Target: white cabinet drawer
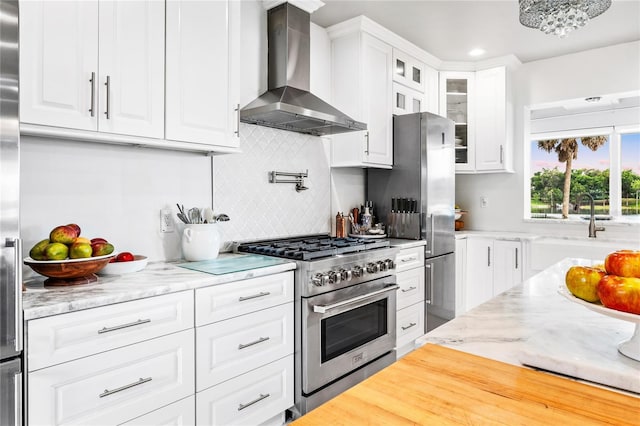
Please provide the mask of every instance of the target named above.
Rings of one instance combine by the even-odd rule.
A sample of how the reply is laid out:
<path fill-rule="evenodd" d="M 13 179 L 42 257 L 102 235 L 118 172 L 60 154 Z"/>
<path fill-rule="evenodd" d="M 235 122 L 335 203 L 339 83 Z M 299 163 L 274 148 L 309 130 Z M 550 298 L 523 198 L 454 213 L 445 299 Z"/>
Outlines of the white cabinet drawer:
<path fill-rule="evenodd" d="M 97 425 L 118 424 L 193 394 L 194 388 L 194 331 L 192 329 L 177 333 L 36 371 L 28 374 L 28 385 L 29 425 Z"/>
<path fill-rule="evenodd" d="M 396 272 L 400 272 L 415 268 L 424 266 L 424 254 L 425 246 L 420 246 L 411 248 L 403 249 L 396 255 Z"/>
<path fill-rule="evenodd" d="M 293 301 L 293 272 L 286 272 L 278 274 L 264 276 L 196 290 L 196 326 L 199 326 L 271 307 Z"/>
<path fill-rule="evenodd" d="M 424 303 L 418 303 L 401 310 L 397 312 L 396 327 L 396 337 L 397 347 L 400 347 L 416 339 L 424 334 L 424 324 L 425 308 Z"/>
<path fill-rule="evenodd" d="M 195 425 L 195 396 L 192 396 L 173 403 L 154 411 L 122 424 L 128 426 L 153 426 L 157 425 L 168 426 L 191 426 Z"/>
<path fill-rule="evenodd" d="M 199 391 L 281 358 L 292 353 L 294 349 L 293 328 L 293 303 L 287 303 L 275 307 L 197 328 L 196 333 L 196 364 L 197 390 Z"/>
<path fill-rule="evenodd" d="M 281 412 L 293 406 L 293 354 L 199 393 L 196 396 L 196 425 L 257 425 L 271 418 Z"/>
<path fill-rule="evenodd" d="M 413 269 L 397 273 L 396 278 L 399 289 L 397 293 L 397 311 L 424 300 L 425 296 L 425 268 L 423 267 Z"/>
<path fill-rule="evenodd" d="M 27 327 L 27 351 L 29 372 L 35 370 L 90 355 L 194 327 L 193 291 L 177 293 L 111 305 L 29 321 Z"/>

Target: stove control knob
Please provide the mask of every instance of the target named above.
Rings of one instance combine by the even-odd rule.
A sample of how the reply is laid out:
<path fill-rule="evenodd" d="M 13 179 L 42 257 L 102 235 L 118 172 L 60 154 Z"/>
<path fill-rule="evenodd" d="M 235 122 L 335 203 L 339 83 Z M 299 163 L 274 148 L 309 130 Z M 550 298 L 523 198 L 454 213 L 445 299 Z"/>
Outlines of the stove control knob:
<path fill-rule="evenodd" d="M 361 277 L 364 275 L 364 271 L 363 267 L 357 265 L 353 267 L 353 277 L 356 278 Z"/>
<path fill-rule="evenodd" d="M 376 263 L 378 267 L 379 271 L 386 271 L 387 269 L 387 265 L 385 261 L 378 261 Z"/>
<path fill-rule="evenodd" d="M 391 259 L 385 259 L 384 262 L 387 268 L 388 269 L 390 270 L 395 268 L 395 264 L 393 260 Z"/>
<path fill-rule="evenodd" d="M 330 280 L 330 279 L 329 275 L 318 273 L 313 276 L 312 280 L 312 284 L 316 286 L 323 286 L 328 284 Z"/>
<path fill-rule="evenodd" d="M 337 284 L 341 282 L 341 273 L 333 271 L 331 271 L 328 276 L 329 278 L 329 283 L 332 284 Z"/>
<path fill-rule="evenodd" d="M 377 263 L 368 263 L 366 266 L 366 271 L 369 273 L 375 273 L 380 271 L 380 265 Z"/>
<path fill-rule="evenodd" d="M 351 280 L 353 276 L 353 272 L 350 270 L 341 269 L 338 271 L 340 275 L 342 280 L 349 281 Z"/>

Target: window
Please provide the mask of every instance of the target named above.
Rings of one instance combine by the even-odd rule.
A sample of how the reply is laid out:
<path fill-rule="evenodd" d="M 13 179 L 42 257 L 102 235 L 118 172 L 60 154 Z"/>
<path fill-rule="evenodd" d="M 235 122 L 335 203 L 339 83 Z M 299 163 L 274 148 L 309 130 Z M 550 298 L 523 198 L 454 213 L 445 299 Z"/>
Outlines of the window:
<path fill-rule="evenodd" d="M 605 132 L 601 128 L 594 132 L 588 129 L 574 130 L 565 134 L 559 132 L 536 134 L 530 145 L 530 217 L 544 219 L 588 219 L 590 214 L 590 196 L 582 195 L 577 206 L 578 197 L 582 194 L 588 194 L 593 198 L 595 219 L 608 220 L 613 218 L 640 219 L 640 132 L 632 132 L 624 133 L 612 127 Z M 569 187 L 569 195 L 565 197 L 565 187 Z"/>

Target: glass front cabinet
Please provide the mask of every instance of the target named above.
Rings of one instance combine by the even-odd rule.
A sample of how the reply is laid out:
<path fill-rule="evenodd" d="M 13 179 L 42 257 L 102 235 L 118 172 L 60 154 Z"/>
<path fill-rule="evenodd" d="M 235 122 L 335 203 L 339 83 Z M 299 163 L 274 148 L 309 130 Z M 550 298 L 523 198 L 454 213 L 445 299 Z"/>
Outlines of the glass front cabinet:
<path fill-rule="evenodd" d="M 469 171 L 473 170 L 475 166 L 474 137 L 473 127 L 474 119 L 474 111 L 473 104 L 475 73 L 471 72 L 440 72 L 440 91 L 440 114 L 454 121 L 455 125 L 455 158 L 457 171 Z"/>

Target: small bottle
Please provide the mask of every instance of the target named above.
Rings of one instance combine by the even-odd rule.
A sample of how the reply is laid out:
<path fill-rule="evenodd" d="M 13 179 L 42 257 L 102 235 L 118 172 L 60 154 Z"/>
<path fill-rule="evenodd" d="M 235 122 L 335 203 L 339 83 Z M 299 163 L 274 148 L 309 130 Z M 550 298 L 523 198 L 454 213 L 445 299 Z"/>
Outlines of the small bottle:
<path fill-rule="evenodd" d="M 336 237 L 339 238 L 344 238 L 345 236 L 345 219 L 343 214 L 339 212 L 338 212 L 336 216 Z"/>
<path fill-rule="evenodd" d="M 361 216 L 362 216 L 362 228 L 361 228 L 364 232 L 364 233 L 368 232 L 371 227 L 371 215 L 369 209 L 369 207 L 365 207 L 365 211 L 364 212 Z"/>

